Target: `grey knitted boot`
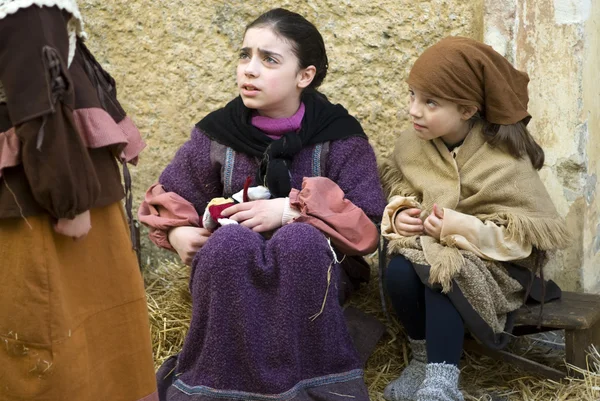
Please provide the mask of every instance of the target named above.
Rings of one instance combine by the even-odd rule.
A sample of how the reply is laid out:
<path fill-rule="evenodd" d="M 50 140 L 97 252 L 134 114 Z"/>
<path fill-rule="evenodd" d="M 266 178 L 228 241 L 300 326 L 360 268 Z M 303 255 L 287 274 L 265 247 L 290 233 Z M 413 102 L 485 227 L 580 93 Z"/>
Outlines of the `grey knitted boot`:
<path fill-rule="evenodd" d="M 413 401 L 417 390 L 425 378 L 425 373 L 427 360 L 426 349 L 426 340 L 415 340 L 408 338 L 412 354 L 412 359 L 397 379 L 388 384 L 384 391 L 384 399 L 388 401 Z"/>
<path fill-rule="evenodd" d="M 458 387 L 458 383 L 460 371 L 455 365 L 442 363 L 431 363 L 426 365 L 426 370 L 425 379 L 422 385 L 415 395 L 415 401 L 464 401 L 464 398 Z"/>

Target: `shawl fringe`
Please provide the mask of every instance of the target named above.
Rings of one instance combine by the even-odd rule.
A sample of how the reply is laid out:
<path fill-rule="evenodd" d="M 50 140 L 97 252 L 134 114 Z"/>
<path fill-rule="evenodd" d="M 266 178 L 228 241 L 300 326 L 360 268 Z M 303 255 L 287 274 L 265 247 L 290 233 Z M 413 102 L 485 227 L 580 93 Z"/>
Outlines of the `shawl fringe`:
<path fill-rule="evenodd" d="M 421 239 L 424 255 L 430 267 L 429 283 L 441 285 L 443 293 L 448 293 L 452 287 L 452 281 L 462 270 L 466 262 L 461 252 L 458 248 L 441 244 L 432 237 L 425 237 Z"/>
<path fill-rule="evenodd" d="M 521 242 L 529 242 L 539 250 L 544 250 L 561 249 L 567 247 L 570 242 L 570 236 L 565 224 L 561 219 L 546 217 L 532 217 L 521 215 L 503 213 L 491 214 L 493 215 L 476 216 L 483 220 L 490 220 L 505 225 L 509 239 Z"/>
<path fill-rule="evenodd" d="M 380 175 L 385 195 L 389 198 L 393 196 L 401 196 L 408 197 L 412 196 L 420 198 L 417 194 L 406 182 L 401 171 L 396 166 L 394 160 L 390 159 L 386 159 L 381 165 L 379 169 L 380 171 Z"/>
<path fill-rule="evenodd" d="M 387 252 L 389 256 L 400 254 L 405 256 L 414 263 L 419 264 L 430 264 L 430 270 L 429 282 L 432 284 L 440 284 L 442 287 L 442 292 L 446 293 L 450 291 L 452 287 L 452 281 L 461 271 L 466 261 L 458 248 L 438 243 L 432 238 L 428 238 L 424 237 L 423 239 L 429 242 L 426 247 L 427 251 L 425 254 L 421 243 L 422 239 L 418 236 L 405 237 L 396 234 L 388 241 Z"/>
<path fill-rule="evenodd" d="M 431 264 L 429 282 L 432 284 L 440 284 L 442 287 L 442 292 L 447 293 L 452 289 L 452 281 L 461 271 L 465 263 L 465 260 L 459 249 L 447 246 L 439 245 L 439 250 Z"/>
<path fill-rule="evenodd" d="M 421 249 L 417 236 L 406 237 L 395 234 L 393 239 L 390 239 L 387 245 L 387 255 L 392 256 L 398 254 L 402 254 L 402 250 L 407 248 L 412 249 Z"/>

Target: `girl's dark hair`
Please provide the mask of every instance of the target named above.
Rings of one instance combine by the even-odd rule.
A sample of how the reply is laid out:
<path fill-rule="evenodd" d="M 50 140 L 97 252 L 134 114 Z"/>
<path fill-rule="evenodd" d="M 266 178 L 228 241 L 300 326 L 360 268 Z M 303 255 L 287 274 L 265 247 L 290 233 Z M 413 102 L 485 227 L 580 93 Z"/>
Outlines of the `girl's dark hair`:
<path fill-rule="evenodd" d="M 311 65 L 315 66 L 316 72 L 314 78 L 309 87 L 315 89 L 319 87 L 323 81 L 327 73 L 328 65 L 328 60 L 324 43 L 322 36 L 314 25 L 299 14 L 281 8 L 277 8 L 264 13 L 246 27 L 246 31 L 252 28 L 269 27 L 279 36 L 291 44 L 293 52 L 299 60 L 299 68 L 305 68 Z"/>
<path fill-rule="evenodd" d="M 528 156 L 534 168 L 540 170 L 543 166 L 545 158 L 544 151 L 527 130 L 525 121 L 520 121 L 514 124 L 506 125 L 494 124 L 476 115 L 475 119 L 484 123 L 483 130 L 486 141 L 492 146 L 500 148 L 517 158 Z"/>

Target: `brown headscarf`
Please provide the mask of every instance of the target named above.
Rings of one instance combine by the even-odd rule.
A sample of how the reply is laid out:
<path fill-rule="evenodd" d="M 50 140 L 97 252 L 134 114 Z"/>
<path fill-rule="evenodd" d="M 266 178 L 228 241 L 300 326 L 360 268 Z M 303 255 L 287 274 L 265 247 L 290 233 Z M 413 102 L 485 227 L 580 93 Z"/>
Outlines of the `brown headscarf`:
<path fill-rule="evenodd" d="M 531 117 L 527 111 L 528 98 L 527 87 L 529 80 L 527 73 L 517 70 L 501 55 L 490 46 L 469 38 L 461 37 L 448 37 L 427 49 L 416 61 L 409 75 L 408 84 L 417 89 L 437 97 L 463 105 L 471 105 L 476 106 L 488 122 L 504 125 L 514 124 L 524 119 L 526 124 Z"/>

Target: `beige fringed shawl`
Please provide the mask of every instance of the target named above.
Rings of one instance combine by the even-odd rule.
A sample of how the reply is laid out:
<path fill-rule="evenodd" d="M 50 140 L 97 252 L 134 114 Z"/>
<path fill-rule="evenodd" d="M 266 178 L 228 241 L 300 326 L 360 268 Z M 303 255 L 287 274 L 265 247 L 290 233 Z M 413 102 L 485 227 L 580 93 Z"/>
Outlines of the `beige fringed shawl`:
<path fill-rule="evenodd" d="M 477 217 L 483 221 L 490 221 L 505 227 L 508 237 L 532 245 L 535 251 L 531 259 L 541 261 L 545 259 L 535 252 L 564 247 L 568 240 L 568 233 L 535 169 L 531 165 L 529 158 L 516 159 L 500 149 L 492 147 L 485 141 L 480 125 L 476 125 L 466 138 L 455 158 L 439 138 L 429 141 L 422 140 L 412 131 L 403 132 L 398 139 L 393 154 L 382 165 L 382 180 L 386 193 L 404 206 L 421 208 L 423 220 L 431 211 L 433 204 Z M 445 292 L 450 290 L 453 282 L 458 284 L 465 296 L 487 323 L 498 333 L 503 330 L 506 313 L 518 308 L 522 302 L 521 293 L 522 287 L 510 277 L 500 263 L 481 260 L 472 253 L 457 249 L 452 242 L 442 238 L 440 242 L 429 236 L 405 237 L 395 233 L 392 226 L 393 213 L 388 210 L 382 220 L 382 233 L 389 241 L 389 254 L 402 254 L 414 263 L 430 265 L 429 283 L 440 284 Z"/>

